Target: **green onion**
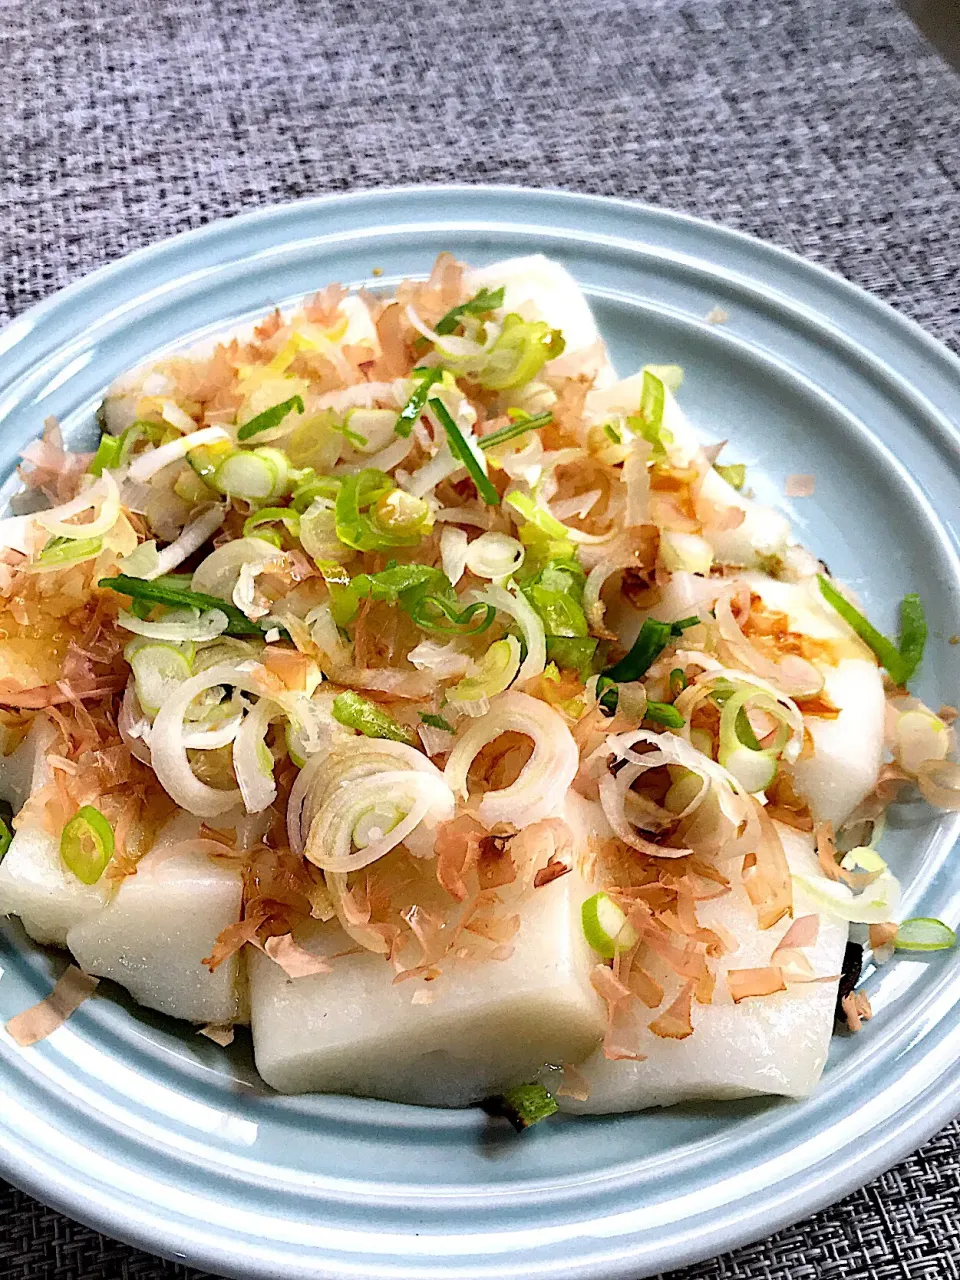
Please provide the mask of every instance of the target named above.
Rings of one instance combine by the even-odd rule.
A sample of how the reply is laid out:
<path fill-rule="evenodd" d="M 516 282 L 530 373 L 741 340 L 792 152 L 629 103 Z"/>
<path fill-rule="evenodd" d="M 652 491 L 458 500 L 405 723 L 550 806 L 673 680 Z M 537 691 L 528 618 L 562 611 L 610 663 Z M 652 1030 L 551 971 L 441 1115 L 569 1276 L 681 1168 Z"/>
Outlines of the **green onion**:
<path fill-rule="evenodd" d="M 904 664 L 904 684 L 913 677 L 922 659 L 927 636 L 927 627 L 923 605 L 919 596 L 913 592 L 903 598 L 900 609 L 900 628 L 898 642 L 898 648 Z"/>
<path fill-rule="evenodd" d="M 218 609 L 228 617 L 228 624 L 225 634 L 236 635 L 262 635 L 262 628 L 250 620 L 235 606 L 217 597 L 195 592 L 179 585 L 182 575 L 168 575 L 172 581 L 162 578 L 149 581 L 123 575 L 100 579 L 97 586 L 129 596 L 135 602 L 141 601 L 171 606 L 194 607 L 201 610 Z"/>
<path fill-rule="evenodd" d="M 764 790 L 773 780 L 777 771 L 777 759 L 789 739 L 790 731 L 783 719 L 781 706 L 765 692 L 749 685 L 732 686 L 726 684 L 718 691 L 722 708 L 719 729 L 718 763 L 734 775 L 747 791 L 754 793 Z M 774 717 L 777 723 L 776 739 L 766 749 L 762 748 L 750 723 L 747 711 L 750 704 L 754 704 L 761 710 Z"/>
<path fill-rule="evenodd" d="M 926 635 L 926 625 L 922 602 L 916 594 L 907 595 L 901 604 L 901 628 L 899 648 L 883 635 L 822 575 L 817 575 L 821 592 L 828 602 L 872 650 L 895 684 L 903 687 L 915 672 L 922 658 Z"/>
<path fill-rule="evenodd" d="M 341 423 L 334 421 L 331 424 L 333 430 L 338 433 L 343 435 L 350 445 L 356 449 L 364 448 L 368 445 L 369 441 L 367 437 L 349 427 L 349 413 L 346 419 Z"/>
<path fill-rule="evenodd" d="M 214 478 L 221 463 L 234 452 L 231 445 L 227 440 L 219 444 L 198 447 L 189 451 L 186 456 L 186 460 L 189 466 L 199 478 L 212 487 L 216 487 Z"/>
<path fill-rule="evenodd" d="M 465 466 L 473 480 L 479 494 L 487 505 L 499 505 L 501 500 L 497 491 L 486 475 L 482 466 L 444 404 L 438 398 L 429 399 L 429 408 L 434 412 L 444 429 L 452 452 Z"/>
<path fill-rule="evenodd" d="M 412 731 L 401 725 L 374 703 L 352 691 L 347 691 L 337 695 L 333 702 L 332 713 L 335 719 L 344 726 L 358 731 L 365 736 L 373 738 L 383 738 L 415 746 L 415 738 Z"/>
<path fill-rule="evenodd" d="M 120 465 L 121 458 L 123 451 L 123 438 L 104 433 L 101 438 L 96 451 L 87 469 L 89 474 L 100 477 L 105 469 L 113 469 Z"/>
<path fill-rule="evenodd" d="M 649 425 L 657 430 L 661 427 L 665 398 L 665 391 L 663 381 L 648 370 L 644 370 L 639 409 L 640 414 Z"/>
<path fill-rule="evenodd" d="M 605 675 L 600 675 L 597 682 L 596 690 L 599 706 L 612 714 L 616 712 L 619 696 L 617 683 Z"/>
<path fill-rule="evenodd" d="M 444 370 L 440 367 L 423 369 L 413 369 L 413 376 L 419 378 L 419 383 L 401 410 L 395 428 L 395 432 L 406 439 L 425 407 L 432 386 L 442 379 Z"/>
<path fill-rule="evenodd" d="M 578 561 L 573 556 L 551 559 L 532 577 L 522 583 L 521 591 L 543 621 L 548 659 L 559 666 L 582 673 L 588 672 L 597 648 L 597 640 L 589 637 L 589 629 L 582 604 L 585 575 Z"/>
<path fill-rule="evenodd" d="M 536 415 L 527 415 L 523 418 L 515 420 L 508 425 L 479 439 L 478 443 L 480 448 L 485 451 L 504 443 L 550 424 L 553 420 L 552 412 L 546 411 Z"/>
<path fill-rule="evenodd" d="M 406 492 L 399 487 L 377 499 L 373 509 L 373 519 L 378 528 L 397 534 L 423 537 L 430 533 L 433 526 L 433 514 L 427 502 Z"/>
<path fill-rule="evenodd" d="M 610 423 L 605 423 L 602 429 L 607 438 L 615 445 L 622 445 L 622 438 L 620 432 L 614 424 Z"/>
<path fill-rule="evenodd" d="M 231 453 L 217 466 L 211 482 L 224 495 L 252 502 L 275 499 L 283 495 L 287 488 L 289 473 L 289 464 L 284 454 L 279 450 L 266 446 L 247 452 L 238 451 Z"/>
<path fill-rule="evenodd" d="M 144 711 L 153 716 L 185 680 L 189 679 L 192 673 L 191 663 L 186 654 L 174 644 L 166 642 L 149 642 L 138 647 L 129 659 L 135 680 L 137 697 Z"/>
<path fill-rule="evenodd" d="M 669 728 L 681 728 L 685 723 L 685 719 L 671 704 L 652 701 L 648 701 L 644 718 Z"/>
<path fill-rule="evenodd" d="M 330 597 L 331 614 L 337 627 L 345 627 L 356 617 L 359 601 L 357 594 L 353 589 L 349 573 L 342 565 L 335 561 L 317 560 L 316 563 L 326 583 Z"/>
<path fill-rule="evenodd" d="M 742 464 L 723 465 L 715 462 L 712 467 L 726 482 L 739 492 L 743 489 L 746 478 L 746 466 Z"/>
<path fill-rule="evenodd" d="M 546 635 L 546 658 L 558 667 L 574 671 L 583 679 L 590 674 L 598 643 L 595 638 L 577 638 L 553 635 Z"/>
<path fill-rule="evenodd" d="M 617 683 L 636 680 L 644 675 L 672 638 L 678 638 L 686 629 L 699 623 L 700 619 L 694 615 L 671 624 L 651 619 L 646 619 L 637 638 L 628 654 L 612 667 L 603 673 Z"/>
<path fill-rule="evenodd" d="M 506 494 L 505 502 L 521 514 L 527 523 L 519 529 L 519 536 L 528 553 L 525 564 L 527 568 L 560 560 L 575 562 L 575 548 L 569 537 L 569 530 L 529 495 L 517 492 Z"/>
<path fill-rule="evenodd" d="M 561 332 L 542 321 L 526 322 L 517 313 L 505 316 L 501 333 L 487 355 L 484 367 L 477 379 L 483 388 L 500 391 L 525 385 L 535 377 L 546 362 L 560 355 L 566 346 Z"/>
<path fill-rule="evenodd" d="M 37 563 L 47 566 L 68 566 L 94 558 L 100 554 L 103 548 L 103 537 L 81 538 L 52 537 L 45 545 L 37 558 Z"/>
<path fill-rule="evenodd" d="M 612 958 L 618 950 L 627 950 L 634 946 L 640 937 L 628 922 L 626 915 L 606 892 L 598 892 L 583 902 L 581 912 L 582 928 L 587 941 L 593 949 L 606 958 Z"/>
<path fill-rule="evenodd" d="M 665 391 L 663 381 L 648 370 L 644 370 L 639 410 L 638 415 L 631 415 L 627 420 L 629 427 L 654 447 L 652 457 L 655 462 L 662 461 L 666 456 L 665 444 L 672 442 L 672 434 L 663 427 L 663 414 L 665 402 Z"/>
<path fill-rule="evenodd" d="M 618 662 L 603 674 L 616 682 L 626 682 L 640 679 L 647 671 L 673 637 L 673 631 L 671 624 L 648 618 L 644 622 L 637 638 L 629 652 Z"/>
<path fill-rule="evenodd" d="M 452 334 L 459 324 L 464 315 L 485 315 L 502 306 L 504 297 L 504 288 L 500 287 L 491 291 L 484 287 L 471 299 L 450 309 L 436 324 L 435 332 L 441 335 Z"/>
<path fill-rule="evenodd" d="M 0 816 L 0 862 L 2 862 L 4 856 L 9 848 L 13 838 L 13 834 L 7 820 Z"/>
<path fill-rule="evenodd" d="M 514 1128 L 519 1133 L 554 1114 L 558 1109 L 556 1101 L 542 1084 L 532 1083 L 514 1087 L 495 1097 L 485 1100 L 483 1106 L 487 1113 L 507 1119 Z"/>
<path fill-rule="evenodd" d="M 267 409 L 249 420 L 240 427 L 238 433 L 238 440 L 245 441 L 255 435 L 279 425 L 286 416 L 295 409 L 301 416 L 304 412 L 304 402 L 298 394 L 287 400 Z"/>
<path fill-rule="evenodd" d="M 675 668 L 670 672 L 669 679 L 669 688 L 672 698 L 675 700 L 679 695 L 686 688 L 687 684 L 686 676 L 681 668 Z"/>
<path fill-rule="evenodd" d="M 558 540 L 568 540 L 569 530 L 530 496 L 519 492 L 514 492 L 506 495 L 506 502 L 516 510 L 542 533 Z"/>
<path fill-rule="evenodd" d="M 393 480 L 383 472 L 372 468 L 365 468 L 357 474 L 342 476 L 335 502 L 335 525 L 337 539 L 345 545 L 361 551 L 381 550 L 398 546 L 416 546 L 421 540 L 424 528 L 412 528 L 406 520 L 394 528 L 387 527 L 369 513 L 369 509 L 396 491 Z"/>
<path fill-rule="evenodd" d="M 431 713 L 420 713 L 421 722 L 430 727 L 452 733 L 454 732 L 453 726 L 445 719 L 442 716 Z"/>
<path fill-rule="evenodd" d="M 244 537 L 252 535 L 274 542 L 277 547 L 282 546 L 280 535 L 274 531 L 262 529 L 262 526 L 274 523 L 281 523 L 293 538 L 299 537 L 300 521 L 300 514 L 288 508 L 276 507 L 266 507 L 245 519 L 242 531 Z"/>
<path fill-rule="evenodd" d="M 896 950 L 913 951 L 933 951 L 951 949 L 956 943 L 956 933 L 938 918 L 909 918 L 899 925 L 894 942 Z"/>
<path fill-rule="evenodd" d="M 331 595 L 331 606 L 335 622 L 341 626 L 347 625 L 355 615 L 360 599 L 367 598 L 401 606 L 416 624 L 424 630 L 453 635 L 476 635 L 486 630 L 496 618 L 496 607 L 482 602 L 462 607 L 449 580 L 440 569 L 419 564 L 399 565 L 392 562 L 383 570 L 373 575 L 361 574 L 350 580 L 342 566 L 330 562 L 319 563 Z"/>
<path fill-rule="evenodd" d="M 488 629 L 495 619 L 496 611 L 494 606 L 480 602 L 461 607 L 447 579 L 441 574 L 442 581 L 437 589 L 432 591 L 427 587 L 414 588 L 400 597 L 400 604 L 420 629 L 441 634 L 469 636 L 479 634 Z"/>
<path fill-rule="evenodd" d="M 350 585 L 358 598 L 368 598 L 395 604 L 403 593 L 426 582 L 431 582 L 436 579 L 438 572 L 435 568 L 420 564 L 392 565 L 373 575 L 361 574 L 352 579 Z"/>
<path fill-rule="evenodd" d="M 115 844 L 113 828 L 102 813 L 93 806 L 84 804 L 64 827 L 61 835 L 60 852 L 63 863 L 72 874 L 84 884 L 92 885 L 98 881 L 113 856 Z"/>
<path fill-rule="evenodd" d="M 291 478 L 295 486 L 291 495 L 291 505 L 295 511 L 302 514 L 310 506 L 317 497 L 324 497 L 334 501 L 340 489 L 340 481 L 333 477 L 317 475 L 312 468 L 306 468 L 299 472 L 291 472 Z"/>

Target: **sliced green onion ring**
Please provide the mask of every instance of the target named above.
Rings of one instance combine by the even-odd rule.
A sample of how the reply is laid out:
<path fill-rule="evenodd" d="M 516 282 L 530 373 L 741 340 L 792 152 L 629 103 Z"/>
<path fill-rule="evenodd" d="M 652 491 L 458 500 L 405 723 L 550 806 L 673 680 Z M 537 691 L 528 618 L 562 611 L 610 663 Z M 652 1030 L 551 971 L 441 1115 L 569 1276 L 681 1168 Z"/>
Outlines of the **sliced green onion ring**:
<path fill-rule="evenodd" d="M 581 915 L 583 932 L 590 946 L 603 957 L 612 959 L 618 950 L 630 950 L 639 940 L 638 932 L 628 923 L 626 915 L 607 893 L 602 891 L 583 901 Z"/>
<path fill-rule="evenodd" d="M 60 855 L 65 866 L 82 884 L 93 885 L 98 881 L 112 858 L 115 846 L 114 832 L 109 822 L 99 810 L 90 805 L 83 805 L 64 827 L 60 842 Z"/>
<path fill-rule="evenodd" d="M 147 715 L 155 715 L 170 695 L 192 674 L 191 665 L 186 655 L 172 643 L 152 642 L 141 646 L 132 655 L 130 662 L 134 675 L 138 700 Z"/>
<path fill-rule="evenodd" d="M 32 571 L 61 569 L 97 558 L 103 550 L 103 537 L 79 538 L 54 537 L 48 541 L 35 561 L 27 567 Z"/>
<path fill-rule="evenodd" d="M 906 920 L 899 925 L 894 943 L 895 949 L 905 951 L 926 952 L 944 950 L 954 947 L 957 940 L 955 931 L 939 919 L 918 917 Z"/>

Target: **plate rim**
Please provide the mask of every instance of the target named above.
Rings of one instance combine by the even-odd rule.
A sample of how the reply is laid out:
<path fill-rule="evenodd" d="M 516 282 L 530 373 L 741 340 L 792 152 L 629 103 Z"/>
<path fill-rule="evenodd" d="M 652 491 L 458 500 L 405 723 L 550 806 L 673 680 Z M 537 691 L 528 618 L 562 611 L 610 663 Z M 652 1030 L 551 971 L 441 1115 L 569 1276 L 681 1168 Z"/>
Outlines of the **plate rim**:
<path fill-rule="evenodd" d="M 469 200 L 478 196 L 562 201 L 566 205 L 621 211 L 633 218 L 651 217 L 664 225 L 678 225 L 738 244 L 746 251 L 777 260 L 793 271 L 815 276 L 825 289 L 843 292 L 860 311 L 866 306 L 876 319 L 909 336 L 960 385 L 960 357 L 911 318 L 835 271 L 792 250 L 716 221 L 642 201 L 557 188 L 486 182 L 482 183 L 431 183 L 376 186 L 276 202 L 212 219 L 208 224 L 166 236 L 123 255 L 82 276 L 17 314 L 0 331 L 0 372 L 10 345 L 2 341 L 21 330 L 27 335 L 36 322 L 63 305 L 177 245 L 214 241 L 236 225 L 265 225 L 290 210 L 318 211 L 333 206 L 363 205 L 384 198 L 446 193 Z M 661 1266 L 681 1267 L 753 1241 L 821 1209 L 891 1167 L 958 1113 L 950 1078 L 960 1067 L 956 1060 L 913 1099 L 908 1115 L 887 1117 L 882 1126 L 894 1130 L 849 1166 L 835 1167 L 819 1183 L 784 1196 L 782 1204 L 710 1227 L 708 1253 L 695 1237 Z M 14 1184 L 70 1216 L 113 1237 L 168 1258 L 238 1276 L 263 1276 L 259 1266 L 206 1243 L 191 1242 L 189 1258 L 174 1249 L 172 1240 L 130 1211 L 118 1217 L 67 1177 L 56 1185 L 43 1177 L 42 1160 L 34 1177 L 28 1152 L 6 1148 L 0 1156 L 2 1173 Z M 607 1262 L 592 1254 L 561 1265 L 534 1263 L 529 1273 L 552 1278 L 636 1276 L 628 1251 Z M 867 346 L 865 352 L 924 400 L 924 393 Z M 322 1263 L 302 1272 L 304 1277 L 343 1276 L 344 1268 Z M 948 433 L 952 446 L 960 452 L 960 429 L 952 422 Z M 584 243 L 597 243 L 597 235 L 588 229 L 583 234 Z M 501 226 L 508 228 L 513 218 L 505 207 Z M 796 307 L 809 310 L 807 303 L 786 297 Z M 816 312 L 819 322 L 830 325 L 829 318 Z M 300 1275 L 294 1266 L 285 1275 Z"/>

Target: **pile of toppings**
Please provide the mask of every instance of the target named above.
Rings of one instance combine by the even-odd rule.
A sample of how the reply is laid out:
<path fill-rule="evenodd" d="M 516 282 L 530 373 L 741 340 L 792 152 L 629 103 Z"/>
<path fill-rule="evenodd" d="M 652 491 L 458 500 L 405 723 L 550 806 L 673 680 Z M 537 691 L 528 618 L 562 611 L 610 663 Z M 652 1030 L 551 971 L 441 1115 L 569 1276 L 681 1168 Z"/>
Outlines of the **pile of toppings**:
<path fill-rule="evenodd" d="M 697 906 L 742 881 L 764 930 L 792 914 L 793 882 L 773 820 L 813 831 L 792 767 L 811 753 L 810 721 L 839 714 L 824 689 L 823 664 L 837 661 L 830 644 L 798 632 L 751 588 L 735 558 L 719 552 L 746 517 L 742 505 L 716 502 L 717 482 L 734 497 L 747 481 L 743 465 L 718 463 L 716 450 L 678 448 L 668 424 L 681 374 L 675 367 L 646 369 L 629 412 L 606 410 L 595 394 L 596 351 L 564 352 L 564 336 L 537 316 L 503 309 L 504 289 L 469 289 L 464 267 L 442 254 L 429 278 L 381 299 L 330 287 L 290 317 L 275 311 L 250 336 L 136 371 L 114 387 L 102 407 L 103 436 L 94 454 L 65 452 L 55 422 L 25 454 L 22 472 L 35 509 L 0 520 L 0 701 L 8 751 L 41 719 L 47 728 L 49 777 L 16 821 L 39 821 L 59 836 L 65 866 L 86 883 L 129 875 L 176 807 L 197 818 L 192 846 L 243 866 L 244 915 L 212 945 L 211 968 L 250 942 L 297 974 L 321 971 L 292 937 L 304 919 L 339 920 L 353 947 L 380 953 L 423 1004 L 446 964 L 508 955 L 527 900 L 573 870 L 581 849 L 565 817 L 569 789 L 600 803 L 613 834 L 589 849 L 603 890 L 583 903 L 584 931 L 598 954 L 593 983 L 609 1007 L 608 1056 L 632 1056 L 630 1027 L 642 1015 L 654 1035 L 679 1039 L 692 1033 L 692 1003 L 713 1000 L 718 962 L 737 942 L 701 925 Z M 924 647 L 923 609 L 907 596 L 899 643 L 883 638 L 825 576 L 817 599 L 835 610 L 890 674 L 889 767 L 856 821 L 874 826 L 897 787 L 913 782 L 934 805 L 960 807 L 949 722 L 904 693 Z M 844 855 L 823 854 L 831 882 L 805 885 L 825 910 L 878 926 L 896 910 L 896 882 L 865 840 Z M 771 952 L 770 965 L 725 976 L 734 1001 L 820 978 L 805 959 L 817 917 L 800 917 Z M 786 548 L 761 560 L 766 571 L 795 582 L 811 557 Z M 904 945 L 944 945 L 936 922 L 911 922 Z"/>

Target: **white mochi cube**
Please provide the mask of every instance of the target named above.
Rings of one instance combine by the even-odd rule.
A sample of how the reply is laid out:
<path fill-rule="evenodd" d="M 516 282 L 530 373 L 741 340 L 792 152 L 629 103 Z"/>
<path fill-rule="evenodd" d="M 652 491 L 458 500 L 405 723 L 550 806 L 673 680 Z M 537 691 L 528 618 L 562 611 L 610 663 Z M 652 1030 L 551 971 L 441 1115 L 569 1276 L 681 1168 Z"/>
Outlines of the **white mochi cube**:
<path fill-rule="evenodd" d="M 50 771 L 45 758 L 55 736 L 53 725 L 45 716 L 38 715 L 34 719 L 26 735 L 18 745 L 8 752 L 3 744 L 4 753 L 0 757 L 0 799 L 7 801 L 12 807 L 14 813 L 18 812 L 32 792 L 37 790 L 49 780 Z M 2 730 L 5 737 L 9 736 L 8 731 Z"/>
<path fill-rule="evenodd" d="M 59 839 L 38 825 L 30 823 L 17 831 L 0 865 L 0 913 L 19 916 L 26 932 L 37 942 L 65 946 L 68 931 L 79 922 L 101 910 L 112 892 L 112 884 L 103 878 L 94 885 L 83 884 L 63 865 L 59 850 Z"/>
<path fill-rule="evenodd" d="M 824 599 L 814 578 L 795 584 L 779 582 L 755 573 L 744 578 L 769 608 L 788 614 L 790 629 L 834 644 L 837 663 L 816 662 L 825 679 L 824 693 L 840 711 L 835 719 L 807 716 L 805 723 L 814 741 L 814 756 L 797 761 L 792 768 L 797 792 L 808 801 L 815 822 L 830 821 L 838 828 L 877 783 L 882 761 L 885 705 L 882 677 L 873 655 Z"/>
<path fill-rule="evenodd" d="M 583 1060 L 603 1033 L 604 1010 L 588 979 L 595 960 L 581 928 L 581 902 L 592 891 L 575 871 L 533 891 L 521 909 L 522 924 L 509 959 L 445 964 L 443 976 L 429 985 L 416 980 L 393 985 L 394 972 L 382 957 L 367 953 L 343 956 L 332 962 L 332 972 L 291 980 L 266 956 L 256 951 L 249 956 L 251 1016 L 257 1067 L 265 1081 L 281 1092 L 339 1092 L 435 1106 L 462 1106 L 534 1077 L 544 1063 Z M 317 925 L 303 931 L 298 941 L 325 956 L 348 949 L 351 943 L 335 925 Z M 411 1003 L 416 990 L 437 994 L 432 1004 Z"/>
<path fill-rule="evenodd" d="M 183 814 L 165 829 L 153 850 L 142 858 L 135 874 L 123 880 L 113 900 L 101 911 L 70 928 L 65 941 L 81 968 L 96 976 L 110 978 L 124 986 L 139 1003 L 178 1018 L 204 1023 L 222 1023 L 245 1020 L 246 1013 L 240 957 L 234 956 L 211 973 L 201 961 L 210 954 L 220 930 L 239 919 L 243 883 L 239 870 L 226 861 L 215 860 L 202 853 L 175 850 L 193 819 Z"/>
<path fill-rule="evenodd" d="M 566 346 L 561 356 L 547 364 L 546 371 L 560 375 L 585 372 L 596 376 L 598 385 L 604 385 L 617 377 L 610 364 L 589 304 L 579 285 L 563 266 L 540 253 L 506 260 L 480 268 L 467 269 L 464 278 L 465 291 L 471 297 L 482 288 L 494 290 L 502 285 L 505 299 L 497 314 L 517 313 L 527 321 L 540 320 L 562 331 Z M 585 366 L 581 359 L 572 363 L 570 358 L 596 345 L 596 359 Z"/>
<path fill-rule="evenodd" d="M 658 1015 L 653 1011 L 640 1021 L 636 1049 L 646 1055 L 646 1061 L 609 1061 L 599 1048 L 580 1069 L 590 1085 L 590 1095 L 584 1102 L 561 1096 L 558 1101 L 564 1110 L 582 1113 L 622 1112 L 704 1098 L 735 1098 L 763 1093 L 805 1097 L 817 1084 L 826 1060 L 834 1018 L 838 982 L 790 984 L 786 992 L 733 1002 L 724 979 L 728 969 L 764 967 L 791 922 L 787 919 L 762 932 L 734 864 L 729 865 L 732 893 L 698 905 L 698 917 L 706 927 L 720 927 L 740 941 L 738 950 L 722 957 L 717 966 L 717 984 L 712 1005 L 693 1004 L 693 1035 L 681 1040 L 659 1039 L 645 1025 Z M 847 936 L 847 924 L 822 914 L 816 945 L 804 950 L 818 975 L 839 975 Z M 777 824 L 792 871 L 814 878 L 823 878 L 807 836 Z M 815 913 L 816 908 L 795 891 L 794 916 Z"/>

